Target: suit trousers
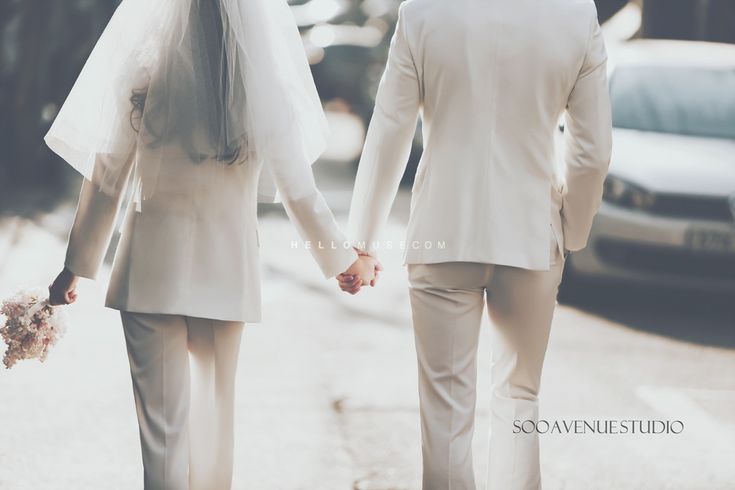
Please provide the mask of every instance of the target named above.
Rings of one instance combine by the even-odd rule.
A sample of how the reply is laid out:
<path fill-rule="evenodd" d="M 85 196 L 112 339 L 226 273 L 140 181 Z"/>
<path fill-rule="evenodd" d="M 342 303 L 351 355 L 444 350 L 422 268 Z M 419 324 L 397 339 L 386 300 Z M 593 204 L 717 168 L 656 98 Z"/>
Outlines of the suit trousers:
<path fill-rule="evenodd" d="M 144 472 L 144 489 L 149 490 L 229 490 L 231 486 L 233 462 L 234 385 L 243 323 L 164 314 L 135 313 L 122 311 L 121 315 L 127 346 L 140 434 Z"/>
<path fill-rule="evenodd" d="M 418 362 L 423 468 L 423 490 L 475 490 L 472 450 L 476 398 L 477 352 L 481 319 L 486 302 L 491 325 L 491 373 L 492 383 L 488 490 L 537 490 L 541 488 L 538 434 L 514 433 L 514 421 L 537 420 L 539 386 L 556 298 L 565 260 L 552 234 L 550 271 L 532 270 L 500 265 L 464 262 L 408 265 L 410 296 Z"/>

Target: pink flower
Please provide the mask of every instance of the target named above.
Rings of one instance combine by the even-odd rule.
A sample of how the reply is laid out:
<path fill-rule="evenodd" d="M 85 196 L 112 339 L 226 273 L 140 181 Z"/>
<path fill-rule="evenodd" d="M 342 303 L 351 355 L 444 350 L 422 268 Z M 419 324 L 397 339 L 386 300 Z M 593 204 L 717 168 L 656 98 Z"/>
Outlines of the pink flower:
<path fill-rule="evenodd" d="M 10 369 L 18 360 L 35 358 L 43 362 L 46 358 L 49 350 L 65 332 L 66 326 L 66 318 L 63 309 L 49 305 L 41 290 L 20 290 L 10 298 L 3 301 L 0 311 L 5 318 L 4 322 L 0 322 L 0 335 L 7 346 L 2 362 Z"/>

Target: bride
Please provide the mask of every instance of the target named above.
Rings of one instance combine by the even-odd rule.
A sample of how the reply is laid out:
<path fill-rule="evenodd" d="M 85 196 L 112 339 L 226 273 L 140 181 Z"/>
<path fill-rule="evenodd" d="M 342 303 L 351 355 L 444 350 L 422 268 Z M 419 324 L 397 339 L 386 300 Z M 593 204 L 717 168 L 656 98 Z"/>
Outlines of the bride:
<path fill-rule="evenodd" d="M 258 257 L 257 202 L 281 201 L 303 239 L 325 245 L 309 247 L 325 277 L 338 276 L 356 286 L 373 282 L 380 265 L 372 258 L 343 245 L 346 241 L 316 184 L 310 166 L 325 148 L 326 123 L 293 18 L 285 0 L 123 0 L 98 42 L 45 139 L 48 146 L 84 176 L 77 211 L 70 235 L 64 268 L 49 289 L 52 305 L 75 302 L 77 277 L 95 278 L 105 255 L 121 204 L 127 203 L 104 305 L 121 311 L 139 424 L 146 489 L 230 489 L 232 477 L 234 381 L 243 324 L 260 321 L 260 283 Z"/>

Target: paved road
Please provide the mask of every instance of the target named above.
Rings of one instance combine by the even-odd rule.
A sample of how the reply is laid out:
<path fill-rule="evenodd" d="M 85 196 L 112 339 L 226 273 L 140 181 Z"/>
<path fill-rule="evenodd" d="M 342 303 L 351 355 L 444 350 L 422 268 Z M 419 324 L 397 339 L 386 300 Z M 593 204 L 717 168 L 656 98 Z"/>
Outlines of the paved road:
<path fill-rule="evenodd" d="M 305 250 L 290 248 L 296 233 L 277 209 L 264 211 L 260 229 L 264 272 L 264 322 L 249 326 L 243 340 L 238 383 L 235 489 L 277 490 L 419 489 L 420 457 L 414 346 L 400 250 L 383 254 L 386 269 L 379 287 L 353 298 L 338 292 L 332 283 L 324 281 Z M 735 314 L 727 304 L 705 298 L 673 298 L 663 293 L 601 289 L 575 306 L 560 305 L 556 312 L 543 382 L 541 418 L 548 420 L 643 419 L 682 420 L 683 434 L 640 435 L 544 434 L 541 438 L 545 490 L 645 489 L 702 490 L 733 489 L 735 479 Z M 101 308 L 105 277 L 98 282 L 82 281 L 79 302 L 70 308 L 73 327 L 46 364 L 27 363 L 0 373 L 0 490 L 126 490 L 139 488 L 142 480 L 133 401 L 121 328 L 116 312 Z M 21 284 L 46 285 L 62 261 L 65 235 L 73 209 L 69 206 L 35 222 L 17 219 L 0 221 L 0 296 Z M 475 455 L 478 482 L 483 482 L 487 456 L 490 348 L 486 324 L 481 339 L 478 413 Z M 322 181 L 344 221 L 346 198 L 338 171 Z M 385 235 L 396 238 L 402 234 L 407 195 L 402 195 Z"/>

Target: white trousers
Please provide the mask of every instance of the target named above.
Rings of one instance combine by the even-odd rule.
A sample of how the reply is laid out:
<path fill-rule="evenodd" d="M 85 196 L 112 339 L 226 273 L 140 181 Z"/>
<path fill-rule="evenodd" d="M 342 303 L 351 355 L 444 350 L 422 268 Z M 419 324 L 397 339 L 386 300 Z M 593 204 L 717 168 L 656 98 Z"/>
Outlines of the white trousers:
<path fill-rule="evenodd" d="M 231 486 L 233 461 L 234 385 L 243 323 L 230 322 L 174 315 L 121 312 L 131 372 L 140 433 L 144 471 L 144 489 L 149 490 L 229 490 Z"/>
<path fill-rule="evenodd" d="M 564 261 L 552 236 L 550 247 L 552 262 L 550 271 L 536 271 L 500 265 L 460 262 L 408 265 L 410 296 L 418 361 L 423 463 L 423 490 L 472 490 L 476 489 L 472 459 L 472 449 L 476 396 L 476 358 L 482 313 L 486 302 L 491 323 L 492 381 L 488 490 L 537 490 L 541 488 L 538 435 L 514 432 L 514 421 L 537 420 L 540 378 Z"/>

